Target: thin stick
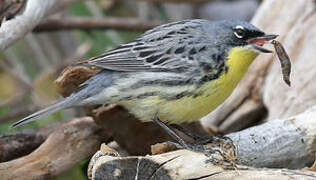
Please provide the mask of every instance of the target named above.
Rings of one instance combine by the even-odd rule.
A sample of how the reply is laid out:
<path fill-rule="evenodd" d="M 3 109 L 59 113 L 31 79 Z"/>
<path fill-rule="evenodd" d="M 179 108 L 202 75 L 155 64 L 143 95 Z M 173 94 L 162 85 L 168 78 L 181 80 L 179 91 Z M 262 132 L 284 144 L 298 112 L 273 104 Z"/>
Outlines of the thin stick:
<path fill-rule="evenodd" d="M 64 18 L 50 18 L 39 24 L 34 30 L 36 32 L 50 31 L 65 30 L 72 30 L 77 29 L 84 30 L 107 29 L 125 30 L 132 31 L 144 31 L 152 28 L 161 24 L 161 22 L 155 21 L 142 21 L 138 19 L 134 18 L 116 18 L 112 17 L 102 18 L 80 17 L 66 17 Z"/>

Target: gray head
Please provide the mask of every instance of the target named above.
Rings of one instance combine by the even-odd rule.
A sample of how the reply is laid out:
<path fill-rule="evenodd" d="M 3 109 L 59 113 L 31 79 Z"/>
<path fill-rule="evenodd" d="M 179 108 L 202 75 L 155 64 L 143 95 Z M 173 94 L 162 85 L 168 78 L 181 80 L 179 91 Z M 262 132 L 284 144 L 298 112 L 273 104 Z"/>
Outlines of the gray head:
<path fill-rule="evenodd" d="M 218 41 L 227 45 L 231 45 L 232 47 L 241 46 L 247 46 L 251 47 L 260 52 L 269 53 L 272 51 L 265 49 L 262 47 L 264 44 L 277 37 L 277 35 L 268 35 L 253 25 L 249 23 L 244 21 L 234 20 L 224 20 L 222 21 L 208 21 L 210 22 L 208 26 L 210 33 L 211 36 Z"/>

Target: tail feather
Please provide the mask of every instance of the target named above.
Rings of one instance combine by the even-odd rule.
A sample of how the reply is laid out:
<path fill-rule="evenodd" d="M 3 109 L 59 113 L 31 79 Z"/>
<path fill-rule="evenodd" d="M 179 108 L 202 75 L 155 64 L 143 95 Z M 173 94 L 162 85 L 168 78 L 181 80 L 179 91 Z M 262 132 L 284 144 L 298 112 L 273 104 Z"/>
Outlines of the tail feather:
<path fill-rule="evenodd" d="M 16 122 L 12 125 L 11 124 L 11 128 L 15 128 L 22 125 L 32 121 L 36 120 L 45 115 L 51 114 L 60 110 L 71 107 L 72 103 L 69 103 L 69 99 L 67 98 L 57 103 L 45 108 L 34 113 Z"/>
<path fill-rule="evenodd" d="M 12 125 L 11 128 L 14 128 L 26 123 L 36 120 L 45 115 L 51 114 L 60 110 L 72 107 L 78 105 L 90 105 L 95 103 L 93 100 L 89 99 L 91 97 L 99 93 L 106 87 L 112 84 L 112 71 L 104 70 L 103 70 L 98 73 L 83 83 L 79 91 L 72 94 L 63 100 L 59 102 L 48 107 L 38 111 L 20 120 Z"/>

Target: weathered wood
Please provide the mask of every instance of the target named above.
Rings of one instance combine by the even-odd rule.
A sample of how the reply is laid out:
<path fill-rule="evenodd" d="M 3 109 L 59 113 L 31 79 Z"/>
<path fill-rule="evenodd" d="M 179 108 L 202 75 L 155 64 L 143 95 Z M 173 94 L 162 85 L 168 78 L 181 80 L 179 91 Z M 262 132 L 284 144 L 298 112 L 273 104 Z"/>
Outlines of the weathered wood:
<path fill-rule="evenodd" d="M 315 159 L 316 145 L 316 105 L 301 114 L 287 118 L 267 122 L 261 125 L 246 129 L 239 132 L 228 134 L 227 137 L 229 137 L 233 140 L 234 144 L 237 148 L 237 159 L 239 163 L 250 166 L 257 167 L 277 167 L 282 168 L 282 167 L 294 169 L 295 168 L 302 168 L 313 163 Z"/>
<path fill-rule="evenodd" d="M 283 169 L 271 169 L 263 168 L 265 169 L 254 168 L 233 164 L 230 166 L 225 166 L 220 162 L 212 160 L 203 154 L 185 150 L 179 150 L 157 155 L 149 156 L 139 156 L 121 157 L 116 152 L 109 148 L 103 146 L 94 156 L 92 161 L 90 162 L 88 170 L 89 179 L 97 180 L 106 179 L 184 179 L 216 179 L 221 180 L 228 179 L 226 180 L 235 179 L 270 179 L 274 180 L 285 179 L 316 179 L 316 173 L 311 171 L 307 171 Z M 218 153 L 217 156 L 221 157 Z"/>
<path fill-rule="evenodd" d="M 284 0 L 272 1 L 274 0 L 265 0 L 262 4 L 251 22 L 256 25 L 266 32 L 271 33 L 279 34 L 278 40 L 282 42 L 290 56 L 293 70 L 291 76 L 292 86 L 288 87 L 283 81 L 279 62 L 276 56 L 264 54 L 259 56 L 250 67 L 245 77 L 240 83 L 229 98 L 216 110 L 203 120 L 203 126 L 215 125 L 219 126 L 220 131 L 229 132 L 244 128 L 261 119 L 273 119 L 287 117 L 301 112 L 316 103 L 316 93 L 313 81 L 315 77 L 314 65 L 315 61 L 312 60 L 314 49 L 316 48 L 315 37 L 316 26 L 314 26 L 316 20 L 315 5 L 315 1 L 309 0 L 288 1 Z M 247 105 L 253 101 L 258 103 L 250 109 Z M 267 112 L 266 116 L 261 113 L 258 113 L 256 117 L 252 116 L 255 112 L 263 112 Z M 234 126 L 239 123 L 243 125 L 238 128 Z M 244 121 L 247 117 L 247 115 L 251 115 L 251 118 Z"/>
<path fill-rule="evenodd" d="M 60 128 L 52 133 L 41 146 L 30 154 L 21 158 L 2 163 L 0 163 L 0 169 L 1 179 L 9 180 L 28 179 L 49 179 L 72 167 L 74 165 L 95 153 L 102 142 L 106 142 L 109 140 L 109 136 L 102 128 L 98 127 L 90 117 L 82 117 L 74 120 L 64 125 Z"/>
<path fill-rule="evenodd" d="M 298 179 L 302 178 L 311 179 L 316 178 L 316 173 L 289 170 L 256 169 L 261 167 L 302 168 L 314 162 L 316 150 L 316 106 L 296 116 L 281 120 L 270 121 L 264 124 L 257 126 L 238 132 L 226 135 L 229 139 L 216 139 L 212 142 L 205 145 L 204 148 L 215 151 L 206 157 L 204 154 L 184 150 L 180 150 L 151 156 L 139 157 L 120 157 L 116 154 L 109 155 L 107 151 L 97 153 L 91 162 L 89 172 L 91 175 L 92 179 L 113 179 L 117 178 L 121 179 L 138 176 L 138 179 L 163 177 L 167 179 L 188 179 L 193 178 L 218 179 L 236 176 L 240 178 L 251 179 L 256 178 L 271 179 L 276 178 L 292 179 L 290 178 Z M 159 144 L 153 147 L 155 153 L 168 151 L 171 149 L 165 144 Z"/>
<path fill-rule="evenodd" d="M 3 162 L 18 158 L 25 155 L 29 154 L 42 144 L 46 139 L 50 133 L 51 133 L 61 126 L 61 123 L 55 123 L 47 127 L 42 127 L 38 129 L 24 131 L 13 134 L 0 134 L 0 162 Z"/>
<path fill-rule="evenodd" d="M 0 134 L 0 162 L 4 162 L 7 161 L 26 155 L 30 153 L 34 150 L 41 144 L 43 143 L 46 138 L 40 134 L 34 133 L 18 133 L 16 134 Z"/>

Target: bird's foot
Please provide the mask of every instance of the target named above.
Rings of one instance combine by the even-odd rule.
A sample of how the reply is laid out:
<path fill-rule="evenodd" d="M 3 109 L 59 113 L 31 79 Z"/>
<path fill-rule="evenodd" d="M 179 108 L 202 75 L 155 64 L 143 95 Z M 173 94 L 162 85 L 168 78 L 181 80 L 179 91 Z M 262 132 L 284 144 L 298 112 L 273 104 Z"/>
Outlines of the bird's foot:
<path fill-rule="evenodd" d="M 226 137 L 215 136 L 210 139 L 211 138 L 203 138 L 198 140 L 193 143 L 189 143 L 181 144 L 173 142 L 168 141 L 167 144 L 172 147 L 174 147 L 178 149 L 184 149 L 189 150 L 195 152 L 201 153 L 208 157 L 206 161 L 206 163 L 211 163 L 216 165 L 220 165 L 224 167 L 234 169 L 236 160 L 235 148 L 230 138 Z"/>
<path fill-rule="evenodd" d="M 171 142 L 167 142 L 167 144 L 177 148 L 180 149 L 186 149 L 191 151 L 198 152 L 202 153 L 209 158 L 208 162 L 210 162 L 214 164 L 224 162 L 228 162 L 228 166 L 231 165 L 231 162 L 234 162 L 235 156 L 236 158 L 235 151 L 236 153 L 235 148 L 230 138 L 226 137 L 215 136 L 211 137 L 205 137 L 197 136 L 194 134 L 188 131 L 183 128 L 179 127 L 176 126 L 177 129 L 193 139 L 194 141 L 193 143 L 189 143 L 185 141 L 179 136 L 170 128 L 165 124 L 157 117 L 156 117 L 152 120 L 154 121 L 164 129 L 165 129 L 168 134 L 175 139 L 178 143 Z"/>
<path fill-rule="evenodd" d="M 189 137 L 193 139 L 192 140 L 195 142 L 192 144 L 204 144 L 211 143 L 213 141 L 213 137 L 205 136 L 203 136 L 193 133 L 185 128 L 177 124 L 172 124 L 171 126 L 184 134 Z"/>
<path fill-rule="evenodd" d="M 186 143 L 177 143 L 169 141 L 166 143 L 170 146 L 177 147 L 175 148 L 182 149 L 186 149 L 191 151 L 198 152 L 202 153 L 209 157 L 213 154 L 216 153 L 222 155 L 222 152 L 216 148 L 212 147 L 213 146 L 209 144 L 215 143 L 221 140 L 222 139 L 226 141 L 228 139 L 225 137 L 220 137 L 215 136 L 211 137 L 204 137 L 194 138 L 194 142 L 192 143 L 184 142 Z"/>
<path fill-rule="evenodd" d="M 214 139 L 214 137 L 201 136 L 197 136 L 193 138 L 194 142 L 193 144 L 197 144 L 204 145 L 210 143 L 212 143 Z"/>

